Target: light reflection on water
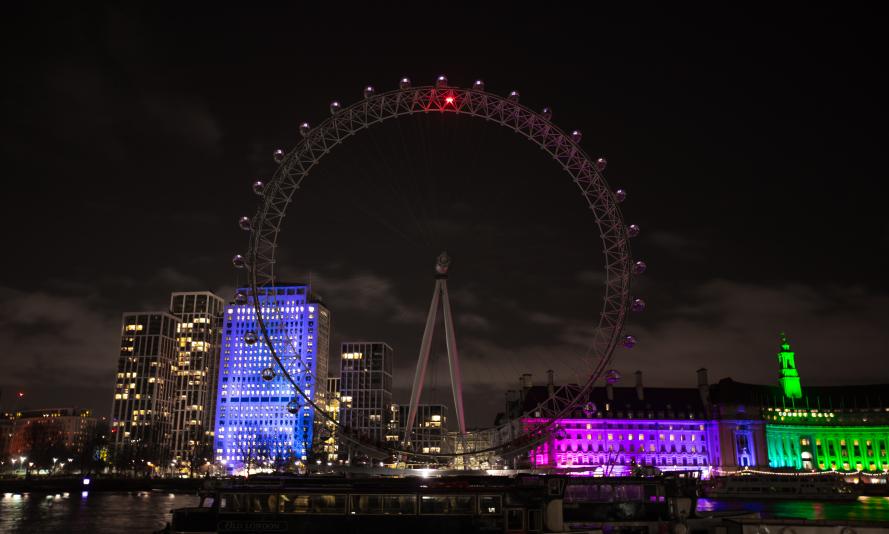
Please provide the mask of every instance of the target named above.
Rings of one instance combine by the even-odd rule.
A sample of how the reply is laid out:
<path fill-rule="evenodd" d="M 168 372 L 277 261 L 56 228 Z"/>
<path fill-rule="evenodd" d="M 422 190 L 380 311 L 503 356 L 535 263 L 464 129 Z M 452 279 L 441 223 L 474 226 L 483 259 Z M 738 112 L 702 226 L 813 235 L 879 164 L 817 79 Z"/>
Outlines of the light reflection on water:
<path fill-rule="evenodd" d="M 169 521 L 171 509 L 198 505 L 197 495 L 148 492 L 114 493 L 83 492 L 85 495 L 73 494 L 7 493 L 0 495 L 0 532 L 89 532 L 99 534 L 125 533 L 136 534 L 159 530 Z M 857 501 L 847 502 L 785 501 L 754 501 L 699 499 L 697 509 L 701 512 L 747 511 L 760 513 L 764 517 L 840 520 L 850 519 L 874 521 L 889 521 L 889 497 L 861 497 Z"/>
<path fill-rule="evenodd" d="M 125 533 L 132 534 L 151 532 L 163 528 L 170 519 L 170 510 L 178 507 L 197 506 L 199 499 L 196 495 L 147 492 L 109 493 L 87 492 L 81 494 L 49 494 L 35 493 L 17 494 L 7 493 L 0 495 L 0 532 L 87 532 L 99 534 Z"/>
<path fill-rule="evenodd" d="M 763 501 L 721 500 L 702 498 L 698 500 L 697 508 L 698 512 L 716 512 L 739 511 L 758 512 L 762 517 L 777 518 L 789 518 L 839 520 L 846 520 L 889 521 L 889 497 L 860 497 L 855 501 L 825 501 L 783 500 Z"/>

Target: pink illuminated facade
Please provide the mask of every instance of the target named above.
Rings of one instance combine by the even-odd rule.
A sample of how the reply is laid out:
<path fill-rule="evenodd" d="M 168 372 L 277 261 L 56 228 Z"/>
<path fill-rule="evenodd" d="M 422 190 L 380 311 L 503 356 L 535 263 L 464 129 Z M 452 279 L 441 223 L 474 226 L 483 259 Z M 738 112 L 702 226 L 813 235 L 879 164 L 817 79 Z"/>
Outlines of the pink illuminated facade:
<path fill-rule="evenodd" d="M 698 470 L 708 477 L 711 470 L 733 471 L 747 467 L 764 467 L 768 465 L 762 422 L 747 413 L 747 402 L 738 402 L 740 393 L 730 380 L 726 380 L 715 386 L 709 384 L 705 368 L 697 371 L 698 388 L 653 388 L 643 386 L 641 372 L 635 372 L 635 384 L 628 387 L 619 387 L 609 384 L 592 392 L 586 405 L 571 416 L 551 422 L 539 411 L 543 401 L 555 387 L 550 373 L 546 386 L 535 386 L 530 383 L 530 375 L 523 375 L 520 389 L 511 391 L 514 406 L 534 416 L 522 420 L 528 430 L 543 425 L 552 429 L 546 442 L 529 452 L 529 467 L 547 469 L 568 469 L 584 472 L 587 466 L 591 474 L 625 475 L 638 468 L 654 468 L 661 471 L 684 470 Z"/>
<path fill-rule="evenodd" d="M 586 466 L 615 474 L 629 470 L 636 466 L 654 466 L 661 470 L 688 469 L 699 469 L 707 471 L 718 461 L 713 455 L 718 455 L 718 439 L 714 434 L 716 426 L 709 421 L 690 419 L 678 420 L 630 419 L 593 418 L 565 419 L 557 421 L 560 430 L 552 434 L 548 441 L 531 452 L 530 463 L 537 468 L 573 468 Z M 530 426 L 547 422 L 542 419 L 526 419 L 526 424 Z"/>

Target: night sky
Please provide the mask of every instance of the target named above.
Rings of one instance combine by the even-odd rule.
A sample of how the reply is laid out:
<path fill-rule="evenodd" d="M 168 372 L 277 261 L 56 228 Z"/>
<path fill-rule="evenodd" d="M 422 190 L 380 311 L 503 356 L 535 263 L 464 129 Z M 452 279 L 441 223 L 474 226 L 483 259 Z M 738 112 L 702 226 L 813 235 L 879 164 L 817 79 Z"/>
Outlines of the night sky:
<path fill-rule="evenodd" d="M 650 265 L 633 290 L 649 307 L 626 326 L 640 341 L 634 350 L 617 349 L 614 366 L 627 376 L 641 368 L 647 385 L 694 386 L 696 368 L 709 367 L 711 380 L 729 376 L 741 381 L 775 383 L 779 331 L 788 331 L 804 385 L 889 383 L 889 228 L 887 209 L 887 18 L 862 8 L 845 11 L 652 11 L 583 13 L 549 7 L 521 12 L 446 10 L 406 18 L 374 11 L 311 13 L 269 5 L 252 11 L 211 6 L 7 7 L 3 20 L 2 150 L 5 260 L 0 288 L 0 406 L 11 408 L 16 390 L 28 393 L 18 407 L 78 406 L 106 415 L 111 406 L 122 311 L 166 309 L 171 291 L 212 290 L 228 300 L 244 276 L 231 268 L 230 257 L 246 249 L 247 236 L 235 223 L 258 207 L 249 185 L 274 173 L 271 151 L 296 145 L 300 121 L 324 121 L 330 101 L 356 102 L 365 83 L 388 91 L 406 74 L 419 86 L 444 73 L 458 87 L 482 77 L 491 93 L 521 92 L 521 102 L 536 110 L 551 105 L 558 126 L 584 131 L 582 146 L 593 156 L 607 156 L 609 185 L 629 191 L 623 215 L 643 231 L 632 243 L 634 256 Z M 353 138 L 322 161 L 292 203 L 282 236 L 280 268 L 288 281 L 311 281 L 333 315 L 332 355 L 343 340 L 385 340 L 396 349 L 396 400 L 406 400 L 433 283 L 434 257 L 444 249 L 453 256 L 451 289 L 472 424 L 487 424 L 521 373 L 532 372 L 538 384 L 550 367 L 560 382 L 577 380 L 601 299 L 601 245 L 592 216 L 568 176 L 543 151 L 506 129 L 465 117 L 428 115 L 387 123 Z M 426 401 L 446 402 L 449 396 L 443 339 L 437 339 Z"/>

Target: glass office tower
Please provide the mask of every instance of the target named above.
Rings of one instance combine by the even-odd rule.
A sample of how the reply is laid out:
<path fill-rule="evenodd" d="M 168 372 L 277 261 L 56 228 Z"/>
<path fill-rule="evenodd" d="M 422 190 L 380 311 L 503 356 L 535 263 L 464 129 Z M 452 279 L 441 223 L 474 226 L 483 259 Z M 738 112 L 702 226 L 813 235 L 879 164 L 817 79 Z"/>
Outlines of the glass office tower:
<path fill-rule="evenodd" d="M 215 461 L 230 472 L 280 466 L 284 463 L 309 460 L 316 437 L 315 425 L 320 424 L 312 408 L 296 393 L 275 362 L 260 330 L 254 306 L 254 299 L 258 299 L 271 343 L 290 375 L 306 396 L 323 404 L 326 394 L 329 352 L 330 313 L 317 297 L 312 295 L 308 286 L 300 284 L 261 288 L 255 297 L 247 288 L 240 289 L 247 297 L 244 304 L 232 303 L 226 308 L 220 357 L 215 434 Z M 274 369 L 274 377 L 267 381 L 262 374 L 265 369 Z M 252 343 L 251 335 L 256 335 L 258 339 Z"/>

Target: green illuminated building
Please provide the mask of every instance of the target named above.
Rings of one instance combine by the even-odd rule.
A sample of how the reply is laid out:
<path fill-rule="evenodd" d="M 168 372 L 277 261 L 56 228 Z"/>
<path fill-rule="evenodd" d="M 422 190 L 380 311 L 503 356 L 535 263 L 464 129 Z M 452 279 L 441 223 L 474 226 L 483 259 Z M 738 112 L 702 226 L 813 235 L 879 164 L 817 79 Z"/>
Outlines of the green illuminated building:
<path fill-rule="evenodd" d="M 793 352 L 785 336 L 781 333 L 781 350 L 778 354 L 780 369 L 779 386 L 744 384 L 725 378 L 711 389 L 720 424 L 730 422 L 751 434 L 747 441 L 753 444 L 753 465 L 765 465 L 777 469 L 883 472 L 889 469 L 889 384 L 842 386 L 808 386 L 802 390 Z M 731 436 L 721 437 L 722 447 L 731 444 Z"/>
<path fill-rule="evenodd" d="M 766 424 L 766 433 L 770 466 L 776 468 L 791 468 L 804 470 L 879 471 L 889 469 L 889 459 L 887 459 L 887 440 L 889 440 L 889 424 L 877 425 L 862 424 L 853 426 L 822 424 L 807 425 L 804 420 L 798 424 Z M 799 416 L 791 419 L 804 419 Z"/>
<path fill-rule="evenodd" d="M 779 381 L 785 396 L 791 399 L 798 399 L 802 398 L 802 392 L 800 380 L 795 361 L 795 354 L 791 349 L 785 334 L 781 332 L 781 338 L 782 342 L 781 346 L 782 350 L 778 353 L 778 357 L 780 368 L 780 374 Z"/>

